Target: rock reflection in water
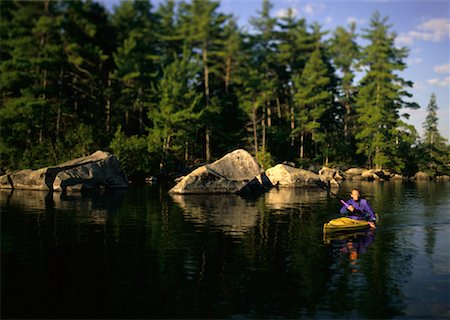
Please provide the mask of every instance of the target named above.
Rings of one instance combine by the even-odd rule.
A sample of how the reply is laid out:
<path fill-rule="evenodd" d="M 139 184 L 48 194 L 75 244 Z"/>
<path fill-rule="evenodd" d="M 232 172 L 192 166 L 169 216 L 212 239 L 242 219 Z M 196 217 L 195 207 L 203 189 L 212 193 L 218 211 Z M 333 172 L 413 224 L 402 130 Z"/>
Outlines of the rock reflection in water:
<path fill-rule="evenodd" d="M 205 226 L 211 226 L 219 229 L 226 234 L 234 236 L 242 236 L 245 232 L 254 227 L 257 221 L 259 214 L 258 208 L 254 204 L 249 204 L 248 200 L 244 199 L 237 195 L 230 194 L 222 195 L 179 195 L 173 194 L 171 196 L 174 202 L 180 206 L 183 210 L 183 214 L 186 220 L 191 221 L 198 225 Z"/>
<path fill-rule="evenodd" d="M 265 201 L 268 208 L 275 210 L 280 210 L 293 208 L 297 208 L 303 205 L 308 204 L 315 204 L 321 201 L 324 201 L 327 197 L 327 193 L 325 190 L 314 188 L 282 188 L 278 189 L 273 189 L 265 194 Z"/>
<path fill-rule="evenodd" d="M 38 214 L 43 212 L 42 209 L 51 210 L 55 209 L 68 210 L 76 212 L 78 217 L 88 219 L 91 223 L 100 224 L 104 224 L 108 215 L 116 212 L 120 207 L 125 197 L 127 189 L 115 189 L 102 192 L 98 191 L 68 194 L 56 192 L 39 191 L 31 190 L 0 190 L 0 202 L 10 206 L 27 209 L 23 212 L 29 213 L 34 211 Z"/>

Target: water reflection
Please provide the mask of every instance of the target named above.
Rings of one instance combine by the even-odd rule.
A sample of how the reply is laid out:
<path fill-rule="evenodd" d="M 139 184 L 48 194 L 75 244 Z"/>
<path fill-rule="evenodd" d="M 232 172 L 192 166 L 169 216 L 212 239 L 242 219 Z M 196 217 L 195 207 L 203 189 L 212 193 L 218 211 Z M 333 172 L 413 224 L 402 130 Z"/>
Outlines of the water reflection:
<path fill-rule="evenodd" d="M 78 218 L 86 218 L 90 223 L 97 224 L 103 224 L 106 222 L 108 215 L 114 214 L 120 207 L 127 193 L 127 189 L 113 189 L 115 190 L 98 191 L 94 191 L 79 193 L 68 194 L 56 192 L 39 191 L 31 190 L 0 190 L 0 203 L 8 205 L 21 213 L 21 208 L 26 209 L 22 212 L 41 214 L 44 207 L 46 213 L 51 213 L 55 210 L 68 210 L 72 212 L 76 212 Z"/>
<path fill-rule="evenodd" d="M 342 256 L 347 257 L 349 262 L 349 266 L 352 272 L 358 272 L 359 266 L 359 260 L 361 255 L 367 253 L 369 246 L 371 246 L 375 240 L 375 231 L 371 229 L 372 230 L 354 232 L 344 233 L 324 233 L 324 242 L 332 247 L 333 247 L 334 251 L 338 253 L 338 256 Z"/>
<path fill-rule="evenodd" d="M 256 225 L 259 214 L 258 208 L 249 201 L 237 195 L 178 195 L 174 194 L 170 197 L 179 207 L 183 209 L 183 214 L 186 220 L 193 222 L 198 226 L 208 227 L 209 226 L 219 229 L 226 234 L 236 236 L 241 236 L 247 231 Z"/>
<path fill-rule="evenodd" d="M 324 191 L 309 189 L 291 189 L 273 190 L 257 198 L 244 198 L 233 195 L 169 195 L 158 187 L 131 187 L 120 192 L 66 195 L 32 191 L 0 191 L 2 253 L 2 305 L 5 317 L 34 318 L 41 316 L 56 318 L 160 318 L 325 318 L 443 318 L 448 317 L 449 255 L 448 233 L 449 229 L 450 186 L 430 185 L 433 194 L 428 194 L 426 188 L 413 183 L 344 183 L 337 196 L 345 198 L 353 186 L 359 186 L 381 218 L 375 231 L 323 237 L 322 225 L 339 211 L 339 202 Z"/>
<path fill-rule="evenodd" d="M 306 204 L 316 204 L 324 201 L 327 197 L 327 192 L 321 189 L 311 188 L 283 188 L 279 189 L 272 189 L 265 194 L 265 202 L 267 207 L 274 210 L 280 210 L 292 208 L 298 208 Z"/>

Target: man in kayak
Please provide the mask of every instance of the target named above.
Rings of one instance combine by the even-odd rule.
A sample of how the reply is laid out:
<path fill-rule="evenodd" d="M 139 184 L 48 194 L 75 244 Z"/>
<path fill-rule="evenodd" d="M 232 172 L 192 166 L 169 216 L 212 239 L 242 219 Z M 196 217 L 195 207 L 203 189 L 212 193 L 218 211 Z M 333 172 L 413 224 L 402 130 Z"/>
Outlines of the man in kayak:
<path fill-rule="evenodd" d="M 376 215 L 370 205 L 366 199 L 361 199 L 359 189 L 353 189 L 351 193 L 351 199 L 347 200 L 346 202 L 348 206 L 344 205 L 343 206 L 340 211 L 341 214 L 345 215 L 349 218 L 357 220 L 367 220 L 371 228 L 375 228 Z"/>

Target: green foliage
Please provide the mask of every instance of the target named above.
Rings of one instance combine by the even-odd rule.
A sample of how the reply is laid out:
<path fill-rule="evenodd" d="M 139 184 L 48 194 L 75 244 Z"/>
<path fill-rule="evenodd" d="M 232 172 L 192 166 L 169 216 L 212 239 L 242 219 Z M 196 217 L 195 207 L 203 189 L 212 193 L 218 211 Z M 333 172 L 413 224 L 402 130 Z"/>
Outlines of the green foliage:
<path fill-rule="evenodd" d="M 419 165 L 419 169 L 426 172 L 431 176 L 446 174 L 450 174 L 450 147 L 447 143 L 446 139 L 440 135 L 437 127 L 438 121 L 437 112 L 438 108 L 435 94 L 433 93 L 430 98 L 427 108 L 427 115 L 423 124 L 424 132 L 424 140 L 421 146 L 424 155 L 420 160 Z"/>
<path fill-rule="evenodd" d="M 376 12 L 364 36 L 368 44 L 363 49 L 358 48 L 355 24 L 347 28 L 337 27 L 329 41 L 322 38 L 329 31 L 322 31 L 319 25 L 294 16 L 292 8 L 280 19 L 271 16 L 272 4 L 264 0 L 257 16 L 251 18 L 252 32 L 241 30 L 234 17 L 220 11 L 220 2 L 211 0 L 177 1 L 167 0 L 155 8 L 149 0 L 120 2 L 111 13 L 96 1 L 2 1 L 0 25 L 1 40 L 0 83 L 1 94 L 0 123 L 0 171 L 47 166 L 88 154 L 109 146 L 117 155 L 130 178 L 134 180 L 157 174 L 170 175 L 196 163 L 205 162 L 239 147 L 250 149 L 264 168 L 285 160 L 296 161 L 306 168 L 313 164 L 343 163 L 383 167 L 408 175 L 419 168 L 435 175 L 448 172 L 449 146 L 437 131 L 436 98 L 432 96 L 426 121 L 424 142 L 420 143 L 415 129 L 400 119 L 399 109 L 417 106 L 405 100 L 411 95 L 406 91 L 412 84 L 397 76 L 405 67 L 406 49 L 396 49 L 390 27 Z M 353 83 L 358 64 L 366 70 L 360 83 Z M 298 159 L 300 148 L 303 158 Z"/>
<path fill-rule="evenodd" d="M 356 102 L 357 106 L 358 122 L 362 129 L 356 135 L 358 148 L 356 152 L 365 154 L 368 158 L 368 162 L 378 168 L 386 168 L 393 169 L 400 160 L 396 140 L 398 139 L 397 130 L 400 116 L 398 111 L 405 106 L 413 107 L 402 99 L 412 96 L 404 90 L 413 84 L 399 77 L 395 72 L 404 70 L 405 66 L 403 60 L 408 56 L 405 48 L 397 49 L 394 44 L 395 34 L 389 33 L 389 26 L 386 18 L 381 18 L 377 11 L 371 19 L 370 25 L 363 37 L 371 42 L 363 51 L 362 64 L 368 67 L 368 71 L 361 81 Z"/>
<path fill-rule="evenodd" d="M 122 128 L 119 126 L 109 146 L 118 159 L 127 176 L 132 180 L 137 180 L 141 179 L 147 175 L 154 174 L 158 174 L 157 167 L 158 162 L 156 155 L 148 151 L 148 141 L 146 137 L 140 137 L 136 135 L 128 137 L 122 132 Z"/>
<path fill-rule="evenodd" d="M 258 162 L 259 165 L 265 170 L 275 165 L 274 161 L 271 154 L 268 152 L 263 152 L 261 151 L 257 153 L 256 158 Z"/>

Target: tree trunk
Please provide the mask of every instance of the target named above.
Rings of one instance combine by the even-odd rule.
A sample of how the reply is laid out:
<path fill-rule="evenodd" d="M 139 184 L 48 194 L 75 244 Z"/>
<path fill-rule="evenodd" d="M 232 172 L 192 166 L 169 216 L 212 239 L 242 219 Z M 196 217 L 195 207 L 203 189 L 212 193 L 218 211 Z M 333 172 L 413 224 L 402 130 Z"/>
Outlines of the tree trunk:
<path fill-rule="evenodd" d="M 110 122 L 111 104 L 111 94 L 109 93 L 108 94 L 106 102 L 106 119 L 105 128 L 107 133 L 109 133 L 110 129 Z M 108 74 L 108 93 L 109 91 L 110 92 L 111 84 L 110 74 Z"/>
<path fill-rule="evenodd" d="M 295 127 L 295 122 L 294 107 L 292 106 L 290 111 L 291 115 L 290 113 L 291 119 L 291 134 L 294 131 Z M 292 134 L 291 139 L 291 145 L 293 148 L 294 144 L 294 137 Z"/>
<path fill-rule="evenodd" d="M 262 124 L 262 152 L 263 156 L 264 156 L 266 148 L 266 114 L 265 109 L 263 109 L 263 113 Z"/>
<path fill-rule="evenodd" d="M 207 127 L 205 135 L 205 143 L 206 151 L 205 149 L 206 157 L 206 163 L 210 163 L 211 156 L 210 151 L 210 131 L 209 127 Z"/>
<path fill-rule="evenodd" d="M 257 131 L 256 114 L 256 108 L 255 104 L 253 104 L 252 113 L 252 119 L 253 129 L 254 147 L 255 155 L 257 158 L 258 150 Z"/>
<path fill-rule="evenodd" d="M 225 82 L 225 91 L 228 95 L 228 89 L 230 81 L 231 75 L 231 65 L 232 59 L 231 61 L 231 56 L 228 56 L 226 60 L 226 65 Z"/>
<path fill-rule="evenodd" d="M 207 108 L 209 105 L 210 92 L 209 91 L 209 71 L 207 61 L 208 56 L 207 55 L 207 46 L 206 41 L 203 45 L 202 55 L 202 59 L 204 68 L 204 80 L 206 103 Z"/>
<path fill-rule="evenodd" d="M 206 103 L 205 107 L 208 108 L 210 99 L 209 84 L 209 71 L 207 61 L 208 56 L 207 55 L 207 44 L 204 40 L 202 54 L 202 58 L 204 69 L 204 83 L 205 89 L 204 87 L 205 93 Z M 208 164 L 210 160 L 210 136 L 209 138 L 210 130 L 208 126 L 207 125 L 205 132 L 205 159 Z"/>
<path fill-rule="evenodd" d="M 59 136 L 60 131 L 61 115 L 61 107 L 58 107 L 57 113 L 56 130 L 56 138 L 60 137 Z"/>
<path fill-rule="evenodd" d="M 276 98 L 277 108 L 277 114 L 279 119 L 281 119 L 282 116 L 281 111 L 281 106 L 280 101 L 278 96 L 278 94 Z"/>
<path fill-rule="evenodd" d="M 138 118 L 139 120 L 139 136 L 142 136 L 143 132 L 143 108 L 141 99 L 142 97 L 142 87 L 139 87 L 138 91 L 138 95 L 137 99 L 139 116 Z"/>
<path fill-rule="evenodd" d="M 346 113 L 344 117 L 344 132 L 345 142 L 348 143 L 349 141 L 349 125 L 350 117 L 351 107 L 349 103 L 346 103 L 345 105 Z"/>
<path fill-rule="evenodd" d="M 302 132 L 300 138 L 300 158 L 303 159 L 304 157 L 304 132 Z"/>

